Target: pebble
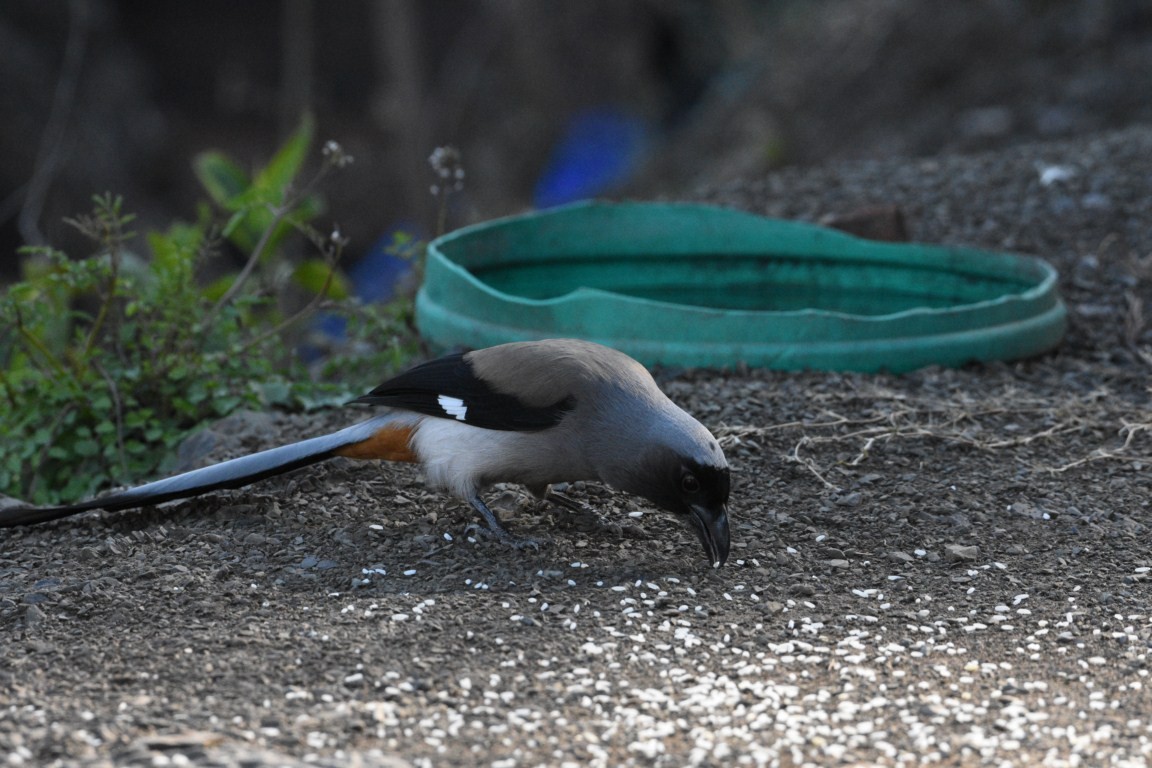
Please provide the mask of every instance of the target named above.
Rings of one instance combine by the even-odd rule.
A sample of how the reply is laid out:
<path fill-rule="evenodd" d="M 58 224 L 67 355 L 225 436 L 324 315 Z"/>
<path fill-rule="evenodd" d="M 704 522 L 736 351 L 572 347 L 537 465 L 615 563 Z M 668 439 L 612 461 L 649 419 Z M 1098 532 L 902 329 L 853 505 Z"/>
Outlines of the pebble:
<path fill-rule="evenodd" d="M 945 547 L 946 558 L 950 561 L 955 562 L 966 562 L 975 561 L 978 556 L 978 547 L 973 545 L 946 544 Z"/>

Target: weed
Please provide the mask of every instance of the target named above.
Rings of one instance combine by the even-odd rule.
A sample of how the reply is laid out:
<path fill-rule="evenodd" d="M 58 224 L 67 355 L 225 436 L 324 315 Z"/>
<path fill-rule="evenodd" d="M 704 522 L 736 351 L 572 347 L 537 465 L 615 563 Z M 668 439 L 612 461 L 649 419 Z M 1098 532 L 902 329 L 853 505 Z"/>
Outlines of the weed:
<path fill-rule="evenodd" d="M 145 261 L 133 249 L 139 240 L 120 198 L 109 194 L 94 197 L 92 212 L 67 221 L 96 244 L 94 256 L 74 260 L 51 248 L 30 250 L 22 279 L 0 297 L 0 417 L 0 492 L 38 503 L 57 503 L 89 496 L 105 484 L 129 482 L 158 473 L 187 431 L 241 407 L 312 407 L 342 401 L 377 381 L 333 375 L 342 358 L 330 359 L 314 378 L 293 353 L 317 309 L 349 316 L 349 341 L 343 352 L 359 360 L 352 370 L 381 376 L 410 357 L 415 344 L 403 306 L 377 313 L 353 302 L 337 264 L 347 242 L 337 229 L 323 234 L 311 224 L 323 208 L 314 190 L 322 178 L 352 161 L 335 143 L 325 144 L 321 168 L 306 184 L 296 186 L 313 134 L 307 119 L 265 167 L 250 178 L 222 153 L 205 153 L 195 161 L 196 172 L 219 213 L 203 205 L 196 223 L 174 223 L 164 232 L 149 232 L 144 239 L 151 257 Z M 197 279 L 207 262 L 217 258 L 226 243 L 249 255 L 240 272 L 201 286 Z M 291 261 L 285 246 L 298 232 L 313 246 L 317 255 Z M 283 309 L 287 289 L 309 296 L 303 307 L 290 312 Z"/>

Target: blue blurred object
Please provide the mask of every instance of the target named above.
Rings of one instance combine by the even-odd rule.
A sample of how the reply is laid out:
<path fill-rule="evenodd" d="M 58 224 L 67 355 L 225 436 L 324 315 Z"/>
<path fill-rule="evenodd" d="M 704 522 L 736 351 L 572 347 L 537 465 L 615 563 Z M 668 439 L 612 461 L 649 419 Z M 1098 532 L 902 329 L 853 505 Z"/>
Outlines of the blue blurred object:
<path fill-rule="evenodd" d="M 414 227 L 398 226 L 377 240 L 368 251 L 347 273 L 353 285 L 355 294 L 363 303 L 385 302 L 391 299 L 399 282 L 412 268 L 412 261 L 397 254 L 397 250 L 413 238 Z"/>
<path fill-rule="evenodd" d="M 554 149 L 535 189 L 534 202 L 537 208 L 544 209 L 595 196 L 609 191 L 626 180 L 634 171 L 647 143 L 647 131 L 642 121 L 614 108 L 601 108 L 578 113 L 571 121 L 565 133 Z"/>

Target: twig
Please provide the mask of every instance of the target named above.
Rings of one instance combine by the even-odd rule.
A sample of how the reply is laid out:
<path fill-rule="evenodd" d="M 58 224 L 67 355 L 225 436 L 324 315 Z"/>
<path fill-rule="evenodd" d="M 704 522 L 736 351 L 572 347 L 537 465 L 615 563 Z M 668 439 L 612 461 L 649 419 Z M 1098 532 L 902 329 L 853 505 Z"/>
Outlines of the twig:
<path fill-rule="evenodd" d="M 118 287 L 121 261 L 120 245 L 118 241 L 110 239 L 111 245 L 109 249 L 110 271 L 107 281 L 107 293 L 103 297 L 96 317 L 92 323 L 83 352 L 79 359 L 81 361 L 91 361 L 93 357 L 93 352 L 105 323 L 108 319 L 110 310 L 115 301 Z"/>
<path fill-rule="evenodd" d="M 878 441 L 889 441 L 897 439 L 934 439 L 987 451 L 993 451 L 1023 446 L 1072 432 L 1081 431 L 1089 426 L 1082 417 L 1071 416 L 1038 432 L 1003 439 L 985 440 L 974 438 L 964 430 L 963 423 L 977 417 L 1035 411 L 1050 413 L 1051 408 L 1021 409 L 991 408 L 977 412 L 967 412 L 955 405 L 925 409 L 901 408 L 885 415 L 854 420 L 831 411 L 824 412 L 833 418 L 820 422 L 798 421 L 766 426 L 742 426 L 722 425 L 712 430 L 724 446 L 742 444 L 744 439 L 786 429 L 830 429 L 854 427 L 851 431 L 828 435 L 804 435 L 783 458 L 789 462 L 801 464 L 826 487 L 837 491 L 842 490 L 829 480 L 814 459 L 801 455 L 801 448 L 827 444 L 840 444 L 863 441 L 854 458 L 839 463 L 854 467 L 864 463 Z M 1125 436 L 1124 445 L 1116 451 L 1098 451 L 1089 457 L 1051 471 L 1064 471 L 1080 464 L 1104 458 L 1125 458 L 1122 454 L 1131 444 L 1136 434 L 1152 430 L 1152 423 L 1125 424 L 1121 431 Z M 917 417 L 933 417 L 943 412 L 947 417 L 934 424 L 918 423 Z"/>
<path fill-rule="evenodd" d="M 66 368 L 60 361 L 43 343 L 35 334 L 29 332 L 24 325 L 22 316 L 19 307 L 17 307 L 15 326 L 18 333 L 25 344 L 31 349 L 39 353 L 44 359 L 59 375 L 74 378 L 73 373 Z M 29 355 L 28 359 L 40 368 L 35 355 Z"/>
<path fill-rule="evenodd" d="M 1086 456 L 1061 466 L 1044 468 L 1048 473 L 1059 474 L 1076 467 L 1100 460 L 1117 460 L 1146 463 L 1152 464 L 1152 457 L 1133 456 L 1125 453 L 1130 447 L 1137 434 L 1144 432 L 1152 431 L 1152 423 L 1134 423 L 1124 422 L 1119 432 L 1124 436 L 1124 442 L 1118 449 L 1112 449 L 1098 448 Z"/>
<path fill-rule="evenodd" d="M 298 206 L 320 183 L 331 171 L 344 168 L 352 162 L 352 156 L 346 154 L 337 142 L 329 141 L 323 148 L 324 161 L 311 179 L 301 188 L 297 190 L 290 187 L 284 190 L 283 200 L 279 206 L 269 205 L 269 209 L 273 214 L 273 219 L 265 229 L 240 273 L 221 297 L 206 314 L 201 326 L 206 329 L 211 326 L 219 312 L 235 298 L 262 259 L 264 251 L 280 226 Z"/>
<path fill-rule="evenodd" d="M 123 403 L 114 380 L 97 360 L 93 360 L 92 365 L 104 379 L 107 385 L 114 404 L 113 416 L 116 428 L 116 441 L 121 474 L 127 474 L 127 465 L 124 440 L 123 413 Z"/>
<path fill-rule="evenodd" d="M 1016 447 L 1022 445 L 1026 445 L 1043 438 L 1051 437 L 1076 431 L 1081 429 L 1085 426 L 1081 423 L 1073 425 L 1060 423 L 1038 433 L 1022 437 L 982 444 L 979 447 L 991 450 L 1008 447 Z"/>
<path fill-rule="evenodd" d="M 810 440 L 806 435 L 795 445 L 791 453 L 784 458 L 789 461 L 800 464 L 806 468 L 826 487 L 831 490 L 839 492 L 840 488 L 826 479 L 817 467 L 815 462 L 811 459 L 801 457 L 799 453 L 801 446 L 809 444 Z"/>
<path fill-rule="evenodd" d="M 717 438 L 732 436 L 736 437 L 759 436 L 786 429 L 801 428 L 823 428 L 841 426 L 849 424 L 856 425 L 874 423 L 889 419 L 892 415 L 888 415 L 855 421 L 837 415 L 835 420 L 822 422 L 795 421 L 765 426 L 743 426 L 721 425 L 712 429 Z"/>
<path fill-rule="evenodd" d="M 55 439 L 65 418 L 76 408 L 75 403 L 68 403 L 60 410 L 49 429 L 48 438 L 44 441 L 30 476 L 25 486 L 24 497 L 31 499 L 39 479 L 39 474 L 47 459 L 48 452 L 55 444 Z"/>
<path fill-rule="evenodd" d="M 869 437 L 860 451 L 857 456 L 847 463 L 851 466 L 857 466 L 866 459 L 875 441 L 875 438 Z"/>
<path fill-rule="evenodd" d="M 262 343 L 267 339 L 279 334 L 292 325 L 315 311 L 327 297 L 327 293 L 331 286 L 345 244 L 347 240 L 341 236 L 339 230 L 335 230 L 330 237 L 331 249 L 326 255 L 329 263 L 329 268 L 323 286 L 309 301 L 304 307 L 272 328 L 246 342 L 239 348 L 238 352 L 242 353 L 255 347 Z"/>
<path fill-rule="evenodd" d="M 279 226 L 294 208 L 293 203 L 287 202 L 280 206 L 269 208 L 273 213 L 273 220 L 265 229 L 243 268 L 226 291 L 206 314 L 202 322 L 202 327 L 206 329 L 210 328 L 219 312 L 232 301 L 242 288 L 253 272 L 260 261 L 265 250 Z"/>

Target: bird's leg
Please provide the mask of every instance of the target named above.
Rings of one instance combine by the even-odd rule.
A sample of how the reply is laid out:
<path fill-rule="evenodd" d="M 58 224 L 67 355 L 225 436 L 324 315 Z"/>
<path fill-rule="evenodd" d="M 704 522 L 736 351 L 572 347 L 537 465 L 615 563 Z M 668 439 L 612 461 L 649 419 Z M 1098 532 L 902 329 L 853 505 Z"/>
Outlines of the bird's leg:
<path fill-rule="evenodd" d="M 495 514 L 477 494 L 468 500 L 471 506 L 481 514 L 488 527 L 486 532 L 478 526 L 469 526 L 478 533 L 483 532 L 500 542 L 521 549 L 530 547 L 535 549 L 539 548 L 539 543 L 536 539 L 515 537 L 504 528 Z"/>

